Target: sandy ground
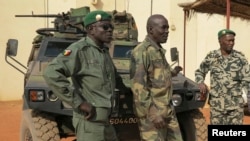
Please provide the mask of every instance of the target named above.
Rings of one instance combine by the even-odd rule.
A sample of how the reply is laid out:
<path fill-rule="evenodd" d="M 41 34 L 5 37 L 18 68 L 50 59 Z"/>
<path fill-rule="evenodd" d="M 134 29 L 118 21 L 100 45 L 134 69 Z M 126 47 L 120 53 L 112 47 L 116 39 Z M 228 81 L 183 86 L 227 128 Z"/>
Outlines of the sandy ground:
<path fill-rule="evenodd" d="M 1 102 L 0 100 L 0 137 L 1 141 L 18 141 L 19 139 L 19 132 L 21 116 L 22 105 L 22 101 L 15 101 Z M 209 107 L 207 106 L 201 110 L 206 118 L 208 125 L 209 123 Z M 246 114 L 244 118 L 244 124 L 250 124 L 250 113 L 248 112 L 246 112 Z M 69 137 L 71 138 L 62 139 L 61 141 L 71 141 L 75 138 L 73 137 Z"/>
<path fill-rule="evenodd" d="M 23 101 L 12 101 L 4 102 L 0 101 L 0 137 L 1 141 L 18 141 L 19 139 L 19 131 L 21 118 L 22 102 Z M 75 139 L 74 137 L 70 137 L 70 138 L 61 139 L 61 141 L 71 141 Z"/>

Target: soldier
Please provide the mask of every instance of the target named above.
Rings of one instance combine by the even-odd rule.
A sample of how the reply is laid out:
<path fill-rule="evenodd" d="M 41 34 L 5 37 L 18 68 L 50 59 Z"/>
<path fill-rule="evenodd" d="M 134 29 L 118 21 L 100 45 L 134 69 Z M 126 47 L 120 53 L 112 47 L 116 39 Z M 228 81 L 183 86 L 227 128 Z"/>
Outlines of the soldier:
<path fill-rule="evenodd" d="M 108 141 L 118 141 L 114 128 L 109 122 L 109 117 L 111 113 L 112 105 L 111 99 L 113 98 L 115 88 L 122 90 L 128 90 L 122 82 L 121 78 L 117 73 L 116 69 L 109 54 L 108 48 L 104 43 L 110 43 L 112 39 L 112 35 L 113 27 L 111 23 L 111 15 L 102 11 L 93 11 L 86 15 L 84 21 L 84 25 L 86 28 L 87 36 L 69 46 L 64 52 L 57 57 L 49 64 L 44 72 L 44 77 L 47 83 L 55 94 L 62 100 L 70 104 L 73 108 L 73 124 L 76 133 L 77 141 L 99 141 L 103 140 Z"/>
<path fill-rule="evenodd" d="M 166 43 L 168 37 L 169 31 L 169 25 L 167 20 L 164 16 L 159 14 L 156 14 L 149 17 L 147 23 L 147 35 L 143 42 L 136 46 L 132 52 L 130 72 L 131 82 L 131 88 L 133 92 L 134 97 L 135 109 L 135 113 L 139 119 L 139 126 L 141 138 L 144 141 L 182 141 L 181 133 L 174 108 L 170 101 L 172 96 L 172 85 L 171 80 L 172 76 L 175 76 L 183 69 L 179 66 L 177 66 L 172 70 L 165 57 L 165 50 L 161 45 L 161 43 Z"/>
<path fill-rule="evenodd" d="M 233 49 L 235 42 L 235 37 L 236 35 L 234 31 L 227 29 L 223 29 L 218 32 L 218 39 L 220 48 L 216 50 L 210 51 L 205 58 L 201 63 L 199 68 L 195 72 L 195 79 L 199 86 L 201 93 L 207 93 L 208 89 L 206 84 L 204 82 L 207 73 L 210 71 L 210 87 L 209 94 L 210 114 L 210 123 L 215 125 L 216 124 L 227 125 L 225 124 L 238 125 L 243 124 L 244 110 L 244 104 L 242 96 L 242 89 L 248 89 L 248 84 L 250 81 L 249 64 L 243 53 Z"/>

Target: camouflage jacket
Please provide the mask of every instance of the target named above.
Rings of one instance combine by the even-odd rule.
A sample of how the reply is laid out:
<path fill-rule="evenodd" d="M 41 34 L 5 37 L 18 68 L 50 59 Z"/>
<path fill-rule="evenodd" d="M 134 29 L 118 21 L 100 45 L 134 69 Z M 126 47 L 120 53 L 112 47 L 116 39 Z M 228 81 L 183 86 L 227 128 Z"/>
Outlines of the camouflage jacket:
<path fill-rule="evenodd" d="M 171 70 L 172 70 L 165 57 L 165 49 L 157 45 L 157 44 L 147 37 L 144 41 L 135 47 L 132 52 L 131 59 L 130 73 L 131 83 L 131 89 L 134 95 L 134 98 L 136 113 L 138 117 L 145 117 L 147 114 L 151 105 L 155 105 L 159 109 L 163 110 L 159 110 L 158 114 L 163 114 L 160 112 L 165 110 L 166 105 L 169 105 L 172 94 Z"/>
<path fill-rule="evenodd" d="M 49 63 L 44 72 L 44 77 L 47 83 L 55 94 L 62 100 L 67 102 L 75 108 L 77 108 L 83 101 L 87 101 L 96 107 L 111 107 L 111 98 L 114 93 L 115 87 L 122 89 L 124 89 L 126 85 L 123 85 L 121 77 L 117 73 L 114 65 L 111 58 L 107 47 L 99 48 L 90 38 L 86 37 L 70 45 L 63 53 L 58 55 L 53 61 Z M 72 80 L 72 84 L 70 80 Z"/>
<path fill-rule="evenodd" d="M 243 106 L 243 100 L 241 96 L 242 94 L 242 88 L 248 89 L 248 84 L 250 81 L 249 65 L 247 60 L 244 55 L 240 52 L 233 50 L 231 54 L 227 57 L 223 57 L 221 53 L 220 49 L 214 50 L 209 52 L 205 58 L 201 63 L 199 68 L 195 72 L 195 81 L 199 83 L 205 82 L 204 81 L 207 73 L 210 71 L 210 88 L 209 95 L 210 93 L 209 105 L 222 110 L 225 109 L 235 109 Z"/>

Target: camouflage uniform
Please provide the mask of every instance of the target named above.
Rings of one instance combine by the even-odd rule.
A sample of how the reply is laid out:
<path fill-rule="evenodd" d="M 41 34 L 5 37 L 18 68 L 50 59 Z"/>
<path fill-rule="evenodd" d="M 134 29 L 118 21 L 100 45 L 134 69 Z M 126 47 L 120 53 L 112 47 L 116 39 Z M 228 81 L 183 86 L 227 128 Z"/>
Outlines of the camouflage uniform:
<path fill-rule="evenodd" d="M 109 123 L 109 117 L 111 110 L 112 105 L 111 100 L 114 93 L 115 87 L 116 87 L 124 91 L 126 87 L 123 85 L 121 77 L 117 73 L 114 65 L 111 58 L 107 47 L 103 47 L 102 49 L 95 44 L 91 38 L 87 37 L 76 42 L 71 45 L 61 54 L 57 57 L 49 64 L 44 72 L 44 77 L 47 83 L 56 95 L 62 100 L 67 102 L 74 108 L 73 117 L 73 124 L 76 130 L 77 140 L 82 141 L 98 141 L 102 140 L 109 141 L 113 141 L 117 140 L 114 129 Z M 83 101 L 86 101 L 92 104 L 96 109 L 96 116 L 89 120 L 85 120 L 84 115 L 78 108 Z M 70 83 L 69 78 L 71 78 L 73 85 Z"/>
<path fill-rule="evenodd" d="M 223 57 L 221 53 L 220 49 L 214 50 L 208 53 L 207 55 L 200 65 L 199 69 L 195 70 L 195 78 L 196 82 L 200 83 L 204 82 L 206 74 L 210 71 L 210 81 L 209 102 L 211 110 L 210 111 L 210 120 L 211 124 L 243 124 L 244 109 L 244 105 L 242 95 L 242 88 L 248 89 L 248 83 L 250 82 L 250 78 L 249 67 L 248 62 L 245 57 L 242 53 L 235 50 L 232 50 L 231 54 L 228 55 L 228 57 Z"/>
<path fill-rule="evenodd" d="M 130 72 L 131 76 L 131 88 L 134 94 L 135 112 L 139 119 L 139 127 L 141 134 L 142 140 L 149 141 L 182 141 L 182 137 L 174 108 L 171 104 L 170 99 L 171 101 L 172 94 L 171 71 L 173 71 L 170 66 L 166 60 L 165 55 L 166 50 L 159 46 L 153 41 L 150 38 L 146 37 L 146 39 L 136 47 L 134 49 L 132 52 Z M 155 115 L 151 114 L 150 110 L 152 105 L 156 106 L 154 113 L 161 115 L 166 119 L 167 127 L 163 129 L 156 129 L 152 123 Z"/>

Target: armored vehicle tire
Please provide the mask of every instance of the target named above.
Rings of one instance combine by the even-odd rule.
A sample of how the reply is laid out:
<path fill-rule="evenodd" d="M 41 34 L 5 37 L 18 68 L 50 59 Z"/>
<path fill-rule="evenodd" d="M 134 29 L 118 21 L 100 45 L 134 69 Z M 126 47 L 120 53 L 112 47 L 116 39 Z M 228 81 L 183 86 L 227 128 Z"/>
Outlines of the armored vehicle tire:
<path fill-rule="evenodd" d="M 47 114 L 41 113 L 35 111 L 29 110 L 24 110 L 22 114 L 20 138 L 20 141 L 60 141 L 60 137 L 58 127 L 57 128 L 57 124 L 54 120 L 53 117 L 48 116 Z"/>
<path fill-rule="evenodd" d="M 207 141 L 207 124 L 205 118 L 202 113 L 199 109 L 195 109 L 195 110 L 185 112 L 177 113 L 177 117 L 179 122 L 183 137 L 184 141 Z"/>

